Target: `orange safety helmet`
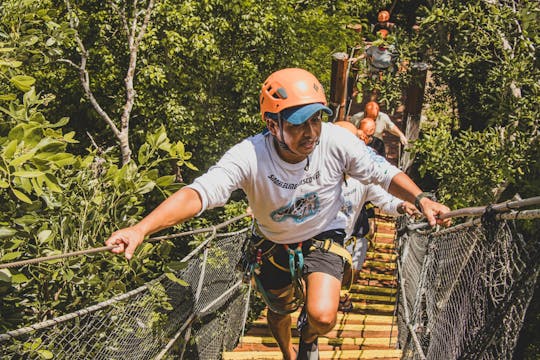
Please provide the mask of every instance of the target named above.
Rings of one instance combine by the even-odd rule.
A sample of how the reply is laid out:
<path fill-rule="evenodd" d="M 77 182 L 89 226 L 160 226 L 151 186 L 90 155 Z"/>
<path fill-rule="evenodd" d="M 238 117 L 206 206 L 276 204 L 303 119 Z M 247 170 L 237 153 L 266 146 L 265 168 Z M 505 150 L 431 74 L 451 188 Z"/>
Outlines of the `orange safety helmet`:
<path fill-rule="evenodd" d="M 384 10 L 383 10 L 379 12 L 377 18 L 378 22 L 386 22 L 390 20 L 390 13 L 388 11 Z"/>
<path fill-rule="evenodd" d="M 266 80 L 262 86 L 260 97 L 260 109 L 263 122 L 267 113 L 276 114 L 281 112 L 286 109 L 311 104 L 309 107 L 303 106 L 301 112 L 299 109 L 295 109 L 282 116 L 289 122 L 295 124 L 301 124 L 316 112 L 321 110 L 331 115 L 332 111 L 326 106 L 327 103 L 323 87 L 315 76 L 306 70 L 298 68 L 287 68 L 272 73 Z"/>
<path fill-rule="evenodd" d="M 387 35 L 388 37 L 389 31 L 386 29 L 381 29 L 376 32 L 381 36 L 382 39 L 386 39 Z"/>
<path fill-rule="evenodd" d="M 378 117 L 379 111 L 380 109 L 378 104 L 374 101 L 369 101 L 365 106 L 364 117 L 367 117 L 375 119 Z"/>
<path fill-rule="evenodd" d="M 358 128 L 352 123 L 348 121 L 335 121 L 334 124 L 341 127 L 346 129 L 347 130 L 348 130 L 356 136 L 358 136 Z"/>

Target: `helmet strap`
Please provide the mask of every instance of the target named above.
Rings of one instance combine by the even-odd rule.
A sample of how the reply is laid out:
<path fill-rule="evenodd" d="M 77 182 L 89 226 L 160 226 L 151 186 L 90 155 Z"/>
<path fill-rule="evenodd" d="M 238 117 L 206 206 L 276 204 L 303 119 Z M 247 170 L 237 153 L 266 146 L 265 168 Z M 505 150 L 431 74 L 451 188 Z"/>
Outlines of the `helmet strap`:
<path fill-rule="evenodd" d="M 292 152 L 290 148 L 288 146 L 284 141 L 283 126 L 283 118 L 282 118 L 280 113 L 278 113 L 278 126 L 280 133 L 281 140 L 276 138 L 277 143 L 280 148 L 287 151 Z"/>

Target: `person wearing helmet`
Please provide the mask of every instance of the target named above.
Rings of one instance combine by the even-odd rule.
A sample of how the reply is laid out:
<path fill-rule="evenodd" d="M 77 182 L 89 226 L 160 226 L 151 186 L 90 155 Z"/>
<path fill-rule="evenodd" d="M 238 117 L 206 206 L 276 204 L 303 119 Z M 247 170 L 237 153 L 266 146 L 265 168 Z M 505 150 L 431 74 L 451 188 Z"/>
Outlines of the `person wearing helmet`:
<path fill-rule="evenodd" d="M 376 128 L 376 124 L 374 118 L 368 117 L 364 117 L 360 122 L 358 130 L 359 137 L 380 156 L 386 157 L 386 152 L 384 142 L 379 138 L 374 136 Z"/>
<path fill-rule="evenodd" d="M 448 224 L 450 220 L 443 220 L 438 217 L 449 211 L 447 207 L 432 200 L 405 174 L 382 158 L 371 153 L 363 142 L 346 130 L 322 121 L 322 115 L 333 113 L 327 106 L 323 87 L 314 75 L 303 69 L 287 68 L 272 73 L 263 84 L 259 100 L 262 118 L 266 126 L 266 130 L 233 146 L 205 173 L 173 194 L 137 224 L 114 232 L 106 241 L 114 253 L 123 253 L 129 260 L 146 236 L 199 215 L 207 209 L 225 205 L 234 190 L 241 189 L 245 192 L 254 220 L 248 258 L 254 253 L 260 255 L 249 264 L 255 282 L 268 307 L 268 325 L 286 359 L 294 359 L 295 353 L 291 339 L 291 313 L 304 301 L 303 314 L 299 320 L 301 337 L 297 359 L 318 359 L 317 337 L 331 330 L 336 323 L 340 288 L 345 273 L 347 252 L 342 247 L 345 232 L 346 220 L 341 212 L 341 188 L 344 172 L 365 184 L 374 183 L 404 200 L 416 202 L 433 227 L 436 223 Z"/>
<path fill-rule="evenodd" d="M 369 73 L 373 76 L 386 71 L 393 71 L 395 66 L 396 61 L 398 54 L 396 49 L 392 42 L 394 38 L 389 35 L 389 31 L 385 29 L 382 29 L 377 32 L 378 39 L 372 42 L 372 45 L 367 48 L 365 52 L 369 67 Z"/>
<path fill-rule="evenodd" d="M 378 104 L 374 101 L 371 101 L 366 104 L 364 111 L 356 113 L 348 120 L 356 126 L 360 128 L 360 121 L 365 117 L 369 117 L 375 119 L 376 127 L 373 136 L 382 140 L 383 132 L 389 132 L 399 138 L 402 145 L 404 146 L 408 145 L 408 141 L 406 137 L 399 128 L 399 127 L 392 122 L 389 116 L 385 113 L 381 112 Z"/>
<path fill-rule="evenodd" d="M 377 18 L 377 23 L 374 24 L 372 29 L 372 33 L 376 35 L 378 31 L 382 29 L 386 30 L 391 33 L 395 26 L 395 24 L 391 22 L 390 21 L 390 14 L 387 10 L 383 10 L 378 13 Z"/>

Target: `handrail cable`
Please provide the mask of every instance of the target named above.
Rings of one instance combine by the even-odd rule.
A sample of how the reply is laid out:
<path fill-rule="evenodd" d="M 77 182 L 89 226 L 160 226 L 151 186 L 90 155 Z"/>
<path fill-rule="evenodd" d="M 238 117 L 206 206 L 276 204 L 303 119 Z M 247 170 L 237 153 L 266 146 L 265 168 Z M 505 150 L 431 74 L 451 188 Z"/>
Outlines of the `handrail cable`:
<path fill-rule="evenodd" d="M 524 207 L 535 205 L 540 205 L 540 196 L 521 200 L 510 200 L 500 203 L 496 204 L 491 207 L 491 210 L 497 212 L 502 212 L 510 210 L 515 210 Z M 483 215 L 487 207 L 488 206 L 480 206 L 478 207 L 470 207 L 451 211 L 445 214 L 440 217 L 442 219 L 446 219 L 455 217 L 472 216 L 478 216 Z"/>
<path fill-rule="evenodd" d="M 135 289 L 120 295 L 115 296 L 110 299 L 88 307 L 83 309 L 29 326 L 14 330 L 8 332 L 0 335 L 0 343 L 27 333 L 52 326 L 86 314 L 94 312 L 118 302 L 127 299 L 144 291 L 149 289 L 152 285 L 161 281 L 166 275 L 162 274 L 161 276 Z M 231 219 L 223 223 L 210 227 L 209 229 L 214 231 L 212 235 L 191 252 L 179 261 L 186 262 L 190 259 L 209 243 L 209 241 L 216 238 L 215 234 L 215 230 L 222 228 L 230 224 L 233 220 L 236 221 L 246 216 L 242 215 Z M 234 232 L 230 234 L 235 234 L 240 232 Z M 244 231 L 250 229 L 246 227 Z"/>
<path fill-rule="evenodd" d="M 9 263 L 0 264 L 0 269 L 9 268 L 13 268 L 36 263 L 58 259 L 89 254 L 111 250 L 119 245 L 108 245 L 110 246 L 105 246 L 72 252 L 47 256 L 32 259 L 28 259 Z M 217 225 L 180 233 L 149 238 L 145 242 L 155 242 L 167 239 L 175 238 L 202 233 L 213 231 L 213 232 L 241 219 L 250 215 L 245 213 Z"/>
<path fill-rule="evenodd" d="M 490 207 L 490 210 L 496 212 L 504 212 L 511 211 L 506 214 L 513 214 L 507 217 L 496 217 L 499 219 L 532 219 L 540 217 L 534 210 L 522 211 L 524 210 L 516 211 L 511 210 L 517 210 L 526 207 L 536 205 L 540 205 L 540 196 L 514 201 L 511 200 L 496 204 Z M 474 216 L 479 216 L 483 215 L 489 206 L 481 206 L 479 207 L 472 207 L 454 210 L 440 216 L 440 219 L 445 219 L 457 217 Z M 429 224 L 426 222 L 421 222 L 419 223 L 406 225 L 408 230 L 419 230 L 429 228 Z M 461 226 L 467 227 L 478 224 L 480 220 L 476 219 L 475 223 L 468 222 L 454 226 L 450 228 L 442 230 L 441 231 L 445 231 L 453 229 L 457 227 L 457 231 L 462 228 Z M 434 233 L 438 233 L 440 231 L 435 231 Z"/>

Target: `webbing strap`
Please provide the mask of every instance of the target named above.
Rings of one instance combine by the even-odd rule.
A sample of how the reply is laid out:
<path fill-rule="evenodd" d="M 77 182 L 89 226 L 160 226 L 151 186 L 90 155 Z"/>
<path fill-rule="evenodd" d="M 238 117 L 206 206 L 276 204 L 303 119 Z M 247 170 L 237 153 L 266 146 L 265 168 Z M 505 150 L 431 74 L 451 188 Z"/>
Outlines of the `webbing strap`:
<path fill-rule="evenodd" d="M 295 250 L 291 249 L 287 244 L 283 245 L 288 253 L 289 257 L 289 270 L 291 274 L 291 277 L 293 280 L 299 277 L 302 277 L 302 272 L 304 264 L 304 259 L 302 249 L 302 242 L 300 242 Z M 297 266 L 296 258 L 298 258 L 298 266 Z"/>
<path fill-rule="evenodd" d="M 353 277 L 353 266 L 352 257 L 350 253 L 345 248 L 340 245 L 336 243 L 331 239 L 322 240 L 312 239 L 313 245 L 309 248 L 312 250 L 318 248 L 324 251 L 333 253 L 341 257 L 345 260 L 345 265 L 343 278 L 342 283 L 342 288 L 347 290 L 351 288 Z"/>
<path fill-rule="evenodd" d="M 296 311 L 304 301 L 303 285 L 300 279 L 293 279 L 293 283 L 294 293 L 293 299 L 288 303 L 284 304 L 283 308 L 278 308 L 276 305 L 277 301 L 277 297 L 273 294 L 266 291 L 263 286 L 258 276 L 254 270 L 252 273 L 259 293 L 270 310 L 275 313 L 283 315 L 289 314 Z"/>

